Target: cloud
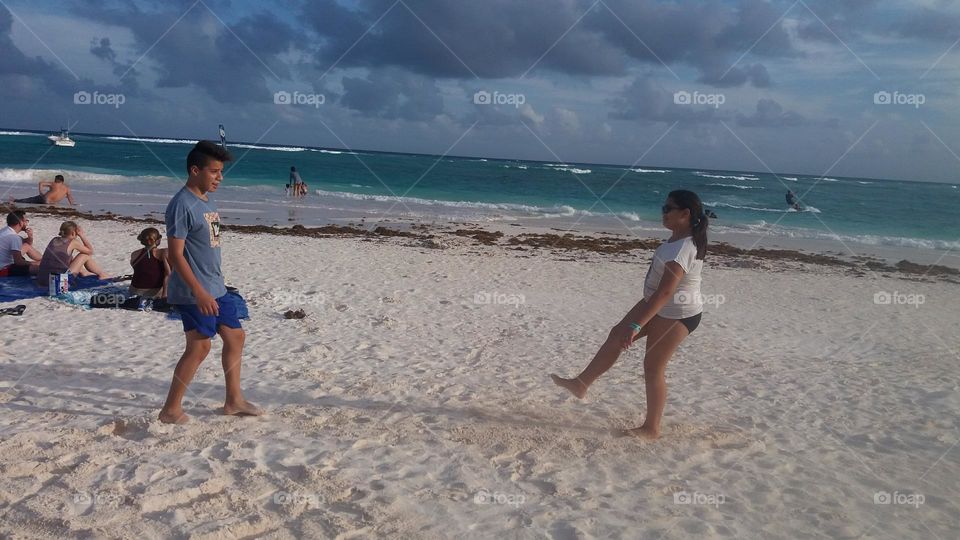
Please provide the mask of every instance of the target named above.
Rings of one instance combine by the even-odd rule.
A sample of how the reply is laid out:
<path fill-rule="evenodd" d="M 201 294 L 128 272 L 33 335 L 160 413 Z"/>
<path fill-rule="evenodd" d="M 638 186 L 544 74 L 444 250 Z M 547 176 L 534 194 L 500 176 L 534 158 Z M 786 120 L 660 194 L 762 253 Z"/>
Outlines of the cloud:
<path fill-rule="evenodd" d="M 219 101 L 235 103 L 253 101 L 267 102 L 272 99 L 266 83 L 267 79 L 290 77 L 289 68 L 279 57 L 293 45 L 296 33 L 292 27 L 269 12 L 259 12 L 242 16 L 226 28 L 221 21 L 223 17 L 215 12 L 230 13 L 216 2 L 200 3 L 182 1 L 160 4 L 164 8 L 147 11 L 132 3 L 119 4 L 117 8 L 98 3 L 74 3 L 73 8 L 75 13 L 88 19 L 128 28 L 132 32 L 136 47 L 143 56 L 137 65 L 140 70 L 154 65 L 158 75 L 157 88 L 180 88 L 194 86 L 202 89 Z M 116 55 L 103 40 L 90 52 L 117 65 Z M 137 58 L 124 65 L 123 73 Z M 138 76 L 132 71 L 123 78 Z"/>
<path fill-rule="evenodd" d="M 807 123 L 806 119 L 798 113 L 791 111 L 785 111 L 781 105 L 774 100 L 765 98 L 759 100 L 756 105 L 756 109 L 754 113 L 748 116 L 741 113 L 736 114 L 737 124 L 746 127 L 795 127 L 803 125 Z"/>
<path fill-rule="evenodd" d="M 769 76 L 761 66 L 731 71 L 730 78 L 720 78 L 746 47 L 753 45 L 752 53 L 767 57 L 797 55 L 775 9 L 760 0 L 750 0 L 737 10 L 717 1 L 683 7 L 651 0 L 610 0 L 600 4 L 586 0 L 551 3 L 521 3 L 510 0 L 459 3 L 437 0 L 395 4 L 387 0 L 361 0 L 350 8 L 329 0 L 310 4 L 303 13 L 307 26 L 323 41 L 317 52 L 317 62 L 325 69 L 336 62 L 343 67 L 395 66 L 428 76 L 459 79 L 520 77 L 532 69 L 577 76 L 624 75 L 634 65 L 689 64 L 700 70 L 704 81 L 724 86 L 743 84 L 770 85 Z"/>
<path fill-rule="evenodd" d="M 937 41 L 946 41 L 953 42 L 960 38 L 960 15 L 938 11 L 927 8 L 923 8 L 906 16 L 893 25 L 893 30 L 903 37 Z"/>
<path fill-rule="evenodd" d="M 390 119 L 402 119 L 416 121 L 428 121 L 444 113 L 442 96 L 433 79 L 395 68 L 384 68 L 369 73 L 366 78 L 354 77 L 343 77 L 342 84 L 344 91 L 339 101 L 341 105 L 365 114 Z"/>
<path fill-rule="evenodd" d="M 0 5 L 0 88 L 7 99 L 31 99 L 48 92 L 63 96 L 72 94 L 83 81 L 79 80 L 62 67 L 39 57 L 29 59 L 11 40 L 13 16 L 5 6 Z"/>
<path fill-rule="evenodd" d="M 642 120 L 656 122 L 678 122 L 689 124 L 708 122 L 715 122 L 723 117 L 716 107 L 677 104 L 674 100 L 674 93 L 665 89 L 652 79 L 646 76 L 642 76 L 637 78 L 614 98 L 607 100 L 612 109 L 608 116 L 612 119 L 625 120 Z"/>

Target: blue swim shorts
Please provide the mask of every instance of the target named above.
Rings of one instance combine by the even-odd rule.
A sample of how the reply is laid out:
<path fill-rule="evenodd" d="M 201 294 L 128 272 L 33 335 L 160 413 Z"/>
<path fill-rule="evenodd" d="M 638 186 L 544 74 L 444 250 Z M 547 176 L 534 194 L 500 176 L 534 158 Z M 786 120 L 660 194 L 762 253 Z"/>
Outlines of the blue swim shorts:
<path fill-rule="evenodd" d="M 238 294 L 229 292 L 217 299 L 220 313 L 216 316 L 203 315 L 195 304 L 175 305 L 174 309 L 180 314 L 185 332 L 196 330 L 201 334 L 211 338 L 217 334 L 218 325 L 222 325 L 236 329 L 242 328 L 240 318 L 247 318 L 247 309 L 244 299 Z"/>

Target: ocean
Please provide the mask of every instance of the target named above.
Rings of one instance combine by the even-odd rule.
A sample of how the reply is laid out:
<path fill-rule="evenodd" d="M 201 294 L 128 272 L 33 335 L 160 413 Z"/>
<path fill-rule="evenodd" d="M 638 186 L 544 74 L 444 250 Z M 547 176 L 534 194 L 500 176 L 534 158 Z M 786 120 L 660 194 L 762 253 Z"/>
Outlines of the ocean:
<path fill-rule="evenodd" d="M 715 170 L 468 158 L 227 142 L 235 157 L 216 196 L 227 223 L 278 225 L 397 220 L 540 224 L 589 231 L 633 232 L 647 238 L 659 229 L 659 209 L 669 191 L 680 188 L 694 190 L 719 218 L 711 222 L 713 232 L 848 243 L 942 251 L 960 248 L 960 233 L 956 216 L 960 195 L 957 184 Z M 185 178 L 185 156 L 195 140 L 130 137 L 89 134 L 75 134 L 76 148 L 53 147 L 46 139 L 48 133 L 0 130 L 0 193 L 19 198 L 36 194 L 35 183 L 64 173 L 84 211 L 109 210 L 121 214 L 144 215 L 160 212 Z M 293 200 L 283 194 L 290 167 L 295 165 L 311 191 L 308 198 Z M 808 210 L 800 212 L 787 208 L 784 196 L 788 188 L 797 193 Z"/>

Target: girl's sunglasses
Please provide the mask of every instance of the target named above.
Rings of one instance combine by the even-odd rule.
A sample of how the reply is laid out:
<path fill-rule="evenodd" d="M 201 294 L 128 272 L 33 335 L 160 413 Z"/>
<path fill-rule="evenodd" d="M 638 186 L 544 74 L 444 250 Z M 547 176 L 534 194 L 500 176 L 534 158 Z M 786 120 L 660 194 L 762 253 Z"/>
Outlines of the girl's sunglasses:
<path fill-rule="evenodd" d="M 663 214 L 667 214 L 672 211 L 682 209 L 679 207 L 666 204 L 668 205 L 662 205 L 661 210 Z"/>

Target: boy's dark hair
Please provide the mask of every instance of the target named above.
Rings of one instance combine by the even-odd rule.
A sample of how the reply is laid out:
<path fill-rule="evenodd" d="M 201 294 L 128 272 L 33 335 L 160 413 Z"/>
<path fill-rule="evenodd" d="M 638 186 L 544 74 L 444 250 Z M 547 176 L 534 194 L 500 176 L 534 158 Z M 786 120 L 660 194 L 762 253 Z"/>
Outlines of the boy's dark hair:
<path fill-rule="evenodd" d="M 296 167 L 295 166 L 291 166 L 290 170 L 292 171 L 290 172 L 294 172 L 296 171 Z"/>
<path fill-rule="evenodd" d="M 21 223 L 25 217 L 25 212 L 22 210 L 15 210 L 7 215 L 6 220 L 8 226 L 12 227 Z"/>
<path fill-rule="evenodd" d="M 55 176 L 54 182 L 59 183 L 60 183 L 64 182 L 64 178 L 63 175 L 59 175 L 59 174 Z"/>
<path fill-rule="evenodd" d="M 233 156 L 229 151 L 215 143 L 207 140 L 200 140 L 189 153 L 187 157 L 187 168 L 189 173 L 190 169 L 195 166 L 201 169 L 207 166 L 211 160 L 217 160 L 222 162 L 233 161 Z"/>

